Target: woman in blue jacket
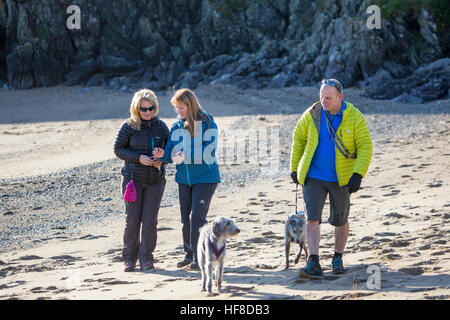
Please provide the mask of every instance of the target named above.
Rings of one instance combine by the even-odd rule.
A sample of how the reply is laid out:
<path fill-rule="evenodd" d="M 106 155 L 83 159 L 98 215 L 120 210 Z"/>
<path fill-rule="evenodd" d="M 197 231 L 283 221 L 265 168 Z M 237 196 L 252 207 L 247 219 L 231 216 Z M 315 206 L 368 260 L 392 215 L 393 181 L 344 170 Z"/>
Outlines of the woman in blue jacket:
<path fill-rule="evenodd" d="M 181 215 L 183 240 L 185 255 L 184 260 L 178 263 L 178 268 L 190 264 L 190 269 L 199 269 L 196 252 L 199 235 L 199 229 L 207 222 L 206 218 L 213 195 L 220 180 L 219 168 L 215 154 L 217 146 L 218 129 L 212 116 L 202 109 L 194 92 L 188 89 L 181 89 L 176 91 L 171 101 L 178 115 L 178 121 L 174 123 L 170 131 L 169 138 L 164 150 L 156 148 L 153 154 L 164 163 L 176 162 L 176 170 L 175 179 L 179 187 L 179 198 Z"/>

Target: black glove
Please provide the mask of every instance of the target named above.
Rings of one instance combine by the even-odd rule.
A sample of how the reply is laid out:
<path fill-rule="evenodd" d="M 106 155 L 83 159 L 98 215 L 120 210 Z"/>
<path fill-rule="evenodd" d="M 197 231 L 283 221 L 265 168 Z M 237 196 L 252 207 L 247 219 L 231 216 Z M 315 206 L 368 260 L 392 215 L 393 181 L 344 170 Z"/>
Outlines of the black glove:
<path fill-rule="evenodd" d="M 290 175 L 292 180 L 295 184 L 299 184 L 297 177 L 297 172 L 292 171 Z"/>
<path fill-rule="evenodd" d="M 357 173 L 353 173 L 353 174 L 350 179 L 347 186 L 348 186 L 348 193 L 353 193 L 358 191 L 360 187 L 361 183 L 362 176 Z"/>

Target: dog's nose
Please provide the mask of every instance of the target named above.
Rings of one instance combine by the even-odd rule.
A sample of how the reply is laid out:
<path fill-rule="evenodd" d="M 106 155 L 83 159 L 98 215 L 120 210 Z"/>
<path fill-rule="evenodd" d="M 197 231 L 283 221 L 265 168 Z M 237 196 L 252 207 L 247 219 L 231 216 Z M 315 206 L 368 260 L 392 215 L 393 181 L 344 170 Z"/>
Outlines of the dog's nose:
<path fill-rule="evenodd" d="M 240 231 L 240 229 L 238 227 L 236 230 L 236 233 L 239 233 Z"/>

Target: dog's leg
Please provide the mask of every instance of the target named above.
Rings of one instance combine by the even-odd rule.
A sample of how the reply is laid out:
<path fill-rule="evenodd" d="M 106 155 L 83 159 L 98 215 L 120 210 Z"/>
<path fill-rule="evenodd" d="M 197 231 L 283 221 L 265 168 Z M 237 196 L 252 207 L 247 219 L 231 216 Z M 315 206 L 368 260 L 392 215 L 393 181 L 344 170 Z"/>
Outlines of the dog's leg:
<path fill-rule="evenodd" d="M 301 255 L 302 250 L 304 246 L 304 242 L 302 240 L 299 245 L 299 252 L 296 257 L 294 261 L 294 264 L 297 264 Z"/>
<path fill-rule="evenodd" d="M 212 294 L 212 280 L 213 266 L 212 262 L 208 262 L 206 267 L 207 283 L 207 288 L 208 296 L 211 296 Z"/>
<path fill-rule="evenodd" d="M 204 257 L 199 257 L 199 267 L 201 272 L 202 280 L 202 288 L 201 292 L 206 291 L 206 276 L 205 261 Z"/>
<path fill-rule="evenodd" d="M 290 242 L 287 238 L 285 241 L 285 266 L 284 270 L 287 270 L 289 267 L 289 256 L 290 246 Z"/>
<path fill-rule="evenodd" d="M 302 242 L 304 243 L 303 248 L 304 246 L 305 257 L 305 261 L 309 260 L 308 259 L 309 254 L 308 249 L 306 243 L 307 242 Z"/>
<path fill-rule="evenodd" d="M 217 272 L 216 276 L 218 292 L 220 293 L 222 292 L 221 289 L 222 280 L 224 268 L 224 258 L 223 258 L 218 261 L 217 270 L 216 268 Z"/>

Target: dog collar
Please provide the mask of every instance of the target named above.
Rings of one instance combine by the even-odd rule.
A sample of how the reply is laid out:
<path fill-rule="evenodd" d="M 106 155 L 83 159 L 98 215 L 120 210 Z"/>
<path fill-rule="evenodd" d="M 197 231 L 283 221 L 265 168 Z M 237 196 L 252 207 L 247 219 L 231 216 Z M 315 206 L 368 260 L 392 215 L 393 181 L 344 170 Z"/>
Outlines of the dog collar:
<path fill-rule="evenodd" d="M 226 247 L 226 242 L 221 249 L 218 249 L 216 245 L 208 238 L 208 243 L 210 248 L 214 253 L 217 259 L 218 258 L 222 255 Z"/>

